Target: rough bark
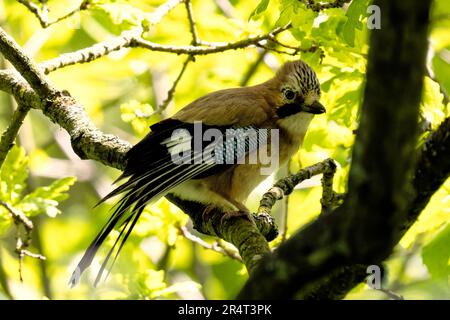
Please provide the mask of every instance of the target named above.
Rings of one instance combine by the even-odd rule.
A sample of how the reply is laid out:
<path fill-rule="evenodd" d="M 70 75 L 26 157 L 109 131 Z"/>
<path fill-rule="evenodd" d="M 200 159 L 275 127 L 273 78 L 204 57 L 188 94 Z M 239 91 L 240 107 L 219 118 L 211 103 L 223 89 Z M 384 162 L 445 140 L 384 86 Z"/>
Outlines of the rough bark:
<path fill-rule="evenodd" d="M 413 0 L 406 6 L 398 1 L 380 0 L 373 3 L 380 6 L 382 14 L 382 28 L 372 32 L 367 71 L 367 81 L 361 115 L 361 121 L 354 147 L 349 181 L 348 194 L 343 205 L 330 214 L 322 215 L 315 221 L 301 230 L 269 256 L 263 259 L 242 290 L 238 297 L 246 299 L 290 298 L 297 297 L 317 297 L 319 293 L 324 296 L 324 287 L 328 286 L 327 293 L 336 297 L 339 291 L 341 296 L 351 289 L 350 283 L 355 284 L 361 281 L 364 268 L 350 266 L 356 265 L 376 264 L 388 257 L 400 236 L 399 228 L 405 224 L 412 194 L 411 179 L 415 156 L 419 109 L 425 65 L 429 11 L 431 1 Z M 347 268 L 354 268 L 351 272 Z"/>

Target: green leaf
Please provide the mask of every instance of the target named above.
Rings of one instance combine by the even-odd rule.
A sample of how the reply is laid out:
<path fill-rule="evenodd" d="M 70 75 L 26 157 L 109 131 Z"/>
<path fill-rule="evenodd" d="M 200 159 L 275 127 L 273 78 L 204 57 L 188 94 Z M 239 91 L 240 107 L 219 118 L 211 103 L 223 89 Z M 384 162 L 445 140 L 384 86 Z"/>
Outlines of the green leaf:
<path fill-rule="evenodd" d="M 309 34 L 313 26 L 314 20 L 317 16 L 317 13 L 315 12 L 302 7 L 294 7 L 294 13 L 291 18 L 292 24 L 293 27 L 301 30 Z"/>
<path fill-rule="evenodd" d="M 18 206 L 18 209 L 25 213 L 28 216 L 33 216 L 44 213 L 45 213 L 52 218 L 61 213 L 57 207 L 60 202 L 66 199 L 69 195 L 65 192 L 75 183 L 76 179 L 75 177 L 66 177 L 54 182 L 49 186 L 37 188 L 31 193 L 24 197 Z"/>
<path fill-rule="evenodd" d="M 147 132 L 150 125 L 160 120 L 160 116 L 155 113 L 153 108 L 151 105 L 134 100 L 128 102 L 121 105 L 120 108 L 123 121 L 131 123 L 132 126 L 135 131 L 136 132 L 141 135 Z"/>
<path fill-rule="evenodd" d="M 129 289 L 131 293 L 137 295 L 137 297 L 154 299 L 160 297 L 168 297 L 173 296 L 174 293 L 181 292 L 198 291 L 201 286 L 193 281 L 178 282 L 170 286 L 164 280 L 165 276 L 165 272 L 162 270 L 155 270 L 149 269 L 143 273 L 135 276 L 134 281 L 131 281 L 129 285 Z"/>
<path fill-rule="evenodd" d="M 421 107 L 422 115 L 435 127 L 444 120 L 445 116 L 445 107 L 443 104 L 443 96 L 440 90 L 439 84 L 434 81 L 428 77 L 425 77 L 424 82 L 424 86 L 423 90 Z"/>
<path fill-rule="evenodd" d="M 249 20 L 256 20 L 267 8 L 270 1 L 271 0 L 261 0 L 261 1 L 255 9 L 251 14 L 249 18 Z"/>
<path fill-rule="evenodd" d="M 3 206 L 0 206 L 0 235 L 1 235 L 9 229 L 13 222 L 13 218 L 12 220 L 9 213 Z"/>
<path fill-rule="evenodd" d="M 275 22 L 275 26 L 280 27 L 287 25 L 292 19 L 295 15 L 297 10 L 300 6 L 300 2 L 296 0 L 281 0 L 280 3 L 280 15 L 276 23 Z"/>
<path fill-rule="evenodd" d="M 0 172 L 0 199 L 4 201 L 9 202 L 14 205 L 19 199 L 23 191 L 26 186 L 25 182 L 28 176 L 27 166 L 29 159 L 26 155 L 24 149 L 15 145 L 9 152 L 4 162 Z"/>
<path fill-rule="evenodd" d="M 92 9 L 96 10 L 96 11 L 107 15 L 112 22 L 117 25 L 138 25 L 144 20 L 152 19 L 151 15 L 139 9 L 127 4 L 115 3 L 104 3 L 106 4 L 97 5 Z"/>
<path fill-rule="evenodd" d="M 337 11 L 334 8 L 333 11 L 329 10 L 329 15 L 326 21 L 319 24 L 318 27 L 313 29 L 311 35 L 316 41 L 326 42 L 330 41 L 334 43 L 339 39 L 337 36 L 338 30 L 340 30 L 343 26 L 347 20 L 347 17 L 344 15 L 342 10 Z"/>
<path fill-rule="evenodd" d="M 437 55 L 433 58 L 433 70 L 435 74 L 435 77 L 443 87 L 448 94 L 450 91 L 450 65 L 448 61 L 444 61 L 441 56 Z M 447 50 L 450 50 L 450 47 L 448 47 Z M 442 56 L 444 56 L 443 53 Z"/>
<path fill-rule="evenodd" d="M 436 235 L 434 239 L 429 242 L 422 250 L 422 258 L 424 263 L 427 267 L 430 273 L 432 278 L 441 279 L 446 279 L 450 274 L 450 268 L 449 264 L 450 254 L 449 246 L 450 240 L 450 224 L 447 224 L 444 229 L 443 229 Z"/>
<path fill-rule="evenodd" d="M 59 202 L 66 199 L 69 196 L 65 192 L 69 190 L 70 186 L 72 186 L 76 181 L 76 177 L 66 177 L 53 182 L 50 186 L 36 188 L 35 191 L 28 195 L 27 197 L 40 197 L 54 200 Z"/>
<path fill-rule="evenodd" d="M 340 31 L 343 39 L 349 45 L 353 47 L 355 39 L 355 29 L 362 30 L 363 26 L 361 20 L 366 14 L 368 0 L 353 0 L 350 5 L 348 9 L 346 14 L 347 20 L 342 26 Z"/>
<path fill-rule="evenodd" d="M 313 52 L 309 52 L 301 53 L 301 56 L 302 60 L 309 64 L 312 68 L 316 70 L 318 69 L 322 59 L 323 55 L 323 51 L 319 48 Z"/>

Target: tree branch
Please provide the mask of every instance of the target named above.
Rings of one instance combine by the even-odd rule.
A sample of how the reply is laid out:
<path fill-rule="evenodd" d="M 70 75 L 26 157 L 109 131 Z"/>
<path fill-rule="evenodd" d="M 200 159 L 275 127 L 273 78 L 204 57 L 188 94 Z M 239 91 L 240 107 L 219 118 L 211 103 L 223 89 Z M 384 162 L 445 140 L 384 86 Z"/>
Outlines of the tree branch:
<path fill-rule="evenodd" d="M 169 0 L 162 4 L 153 12 L 152 17 L 150 20 L 151 25 L 154 25 L 159 23 L 162 19 L 165 16 L 182 2 L 185 0 Z"/>
<path fill-rule="evenodd" d="M 48 117 L 54 122 L 59 124 L 70 134 L 73 150 L 83 159 L 91 159 L 100 161 L 105 164 L 121 169 L 126 165 L 125 156 L 131 145 L 121 141 L 116 137 L 103 134 L 91 123 L 84 110 L 67 92 L 55 90 L 44 78 L 41 82 L 36 80 L 44 77 L 38 69 L 12 39 L 8 39 L 1 51 L 10 53 L 7 58 L 18 57 L 13 61 L 16 67 L 29 72 L 25 79 L 32 84 L 37 93 L 33 96 L 33 100 L 39 101 L 38 106 L 43 112 Z M 211 218 L 201 222 L 203 210 L 197 210 L 191 215 L 197 227 L 205 233 L 218 236 L 236 245 L 240 250 L 241 255 L 250 271 L 255 266 L 264 253 L 269 251 L 267 242 L 260 230 L 268 237 L 274 237 L 273 226 L 273 219 L 261 215 L 254 219 L 250 218 L 245 214 L 226 215 L 216 208 L 210 210 Z M 7 84 L 3 86 L 11 91 L 21 92 L 26 91 L 31 95 L 33 91 L 27 84 L 13 78 L 17 82 L 13 85 Z M 239 42 L 238 46 L 242 46 L 244 42 Z M 11 80 L 11 74 L 5 74 Z M 45 94 L 51 93 L 50 98 Z"/>
<path fill-rule="evenodd" d="M 203 55 L 246 48 L 252 45 L 256 45 L 265 40 L 271 39 L 276 35 L 290 28 L 290 24 L 288 26 L 277 28 L 266 34 L 251 37 L 239 41 L 224 43 L 217 43 L 201 42 L 201 46 L 190 45 L 184 46 L 172 46 L 159 44 L 140 38 L 144 29 L 138 28 L 122 32 L 120 36 L 100 42 L 92 46 L 74 52 L 63 54 L 55 58 L 42 63 L 38 66 L 47 74 L 58 69 L 68 66 L 80 63 L 87 63 L 104 56 L 114 51 L 129 47 L 139 47 L 158 52 L 164 52 L 176 54 Z"/>
<path fill-rule="evenodd" d="M 30 12 L 34 14 L 40 23 L 42 28 L 46 28 L 50 26 L 68 18 L 81 11 L 89 9 L 97 4 L 91 2 L 91 0 L 85 0 L 76 8 L 62 16 L 50 21 L 48 15 L 48 9 L 44 3 L 41 8 L 36 4 L 31 1 L 27 0 L 16 0 L 25 6 Z M 155 24 L 159 22 L 162 18 L 164 16 L 180 3 L 184 0 L 169 0 L 164 3 L 156 9 L 150 20 L 150 24 Z"/>
<path fill-rule="evenodd" d="M 37 92 L 39 96 L 52 96 L 56 90 L 49 84 L 41 70 L 34 65 L 30 57 L 28 57 L 14 40 L 0 27 L 0 51 L 6 59 L 8 59 L 25 80 L 29 83 L 33 90 Z"/>
<path fill-rule="evenodd" d="M 187 46 L 174 46 L 158 44 L 141 38 L 137 38 L 133 41 L 132 46 L 145 48 L 152 51 L 179 54 L 199 55 L 203 55 L 221 52 L 246 48 L 252 45 L 256 45 L 262 41 L 270 39 L 276 35 L 290 28 L 290 24 L 284 27 L 279 27 L 266 34 L 251 37 L 238 41 L 226 43 L 216 43 L 202 42 L 202 46 L 195 46 L 191 45 Z"/>
<path fill-rule="evenodd" d="M 17 135 L 20 128 L 29 110 L 29 107 L 22 104 L 20 104 L 14 112 L 11 119 L 8 127 L 3 133 L 0 139 L 0 168 L 1 168 L 6 157 L 8 153 L 13 146 Z"/>
<path fill-rule="evenodd" d="M 446 180 L 450 174 L 450 118 L 446 118 L 430 136 L 421 148 L 416 166 L 412 183 L 415 195 L 408 207 L 406 220 L 401 224 L 395 241 L 398 242 L 417 219 L 434 194 Z M 363 280 L 367 275 L 366 271 L 369 264 L 359 264 L 345 267 L 338 270 L 324 281 L 319 284 L 308 293 L 302 296 L 302 298 L 317 299 L 341 299 L 354 287 Z M 373 264 L 380 264 L 380 261 Z"/>
<path fill-rule="evenodd" d="M 324 193 L 322 199 L 325 199 L 326 203 L 331 202 L 333 198 L 332 181 L 335 171 L 336 165 L 332 159 L 327 159 L 313 165 L 302 169 L 297 173 L 284 178 L 277 181 L 271 189 L 262 196 L 258 210 L 258 214 L 269 214 L 273 206 L 277 200 L 280 200 L 291 193 L 299 183 L 312 177 L 319 174 L 326 174 L 327 178 L 323 181 L 326 181 L 326 186 L 323 190 Z M 331 181 L 331 186 L 329 182 L 329 181 Z"/>
<path fill-rule="evenodd" d="M 193 61 L 193 57 L 192 56 L 188 56 L 184 62 L 180 71 L 177 77 L 174 81 L 171 88 L 169 90 L 166 98 L 155 110 L 150 116 L 151 116 L 156 113 L 160 113 L 164 110 L 166 109 L 166 108 L 172 100 L 177 86 L 187 68 L 188 64 Z"/>
<path fill-rule="evenodd" d="M 189 232 L 185 226 L 183 226 L 179 228 L 181 234 L 187 239 L 197 244 L 206 249 L 211 250 L 218 253 L 240 262 L 242 262 L 242 260 L 240 256 L 234 251 L 224 248 L 217 242 L 211 244 L 196 236 Z"/>
<path fill-rule="evenodd" d="M 140 38 L 145 29 L 140 27 L 125 31 L 119 36 L 97 43 L 90 47 L 73 52 L 65 54 L 40 64 L 40 66 L 44 71 L 47 74 L 58 69 L 78 63 L 86 63 L 94 60 L 113 52 L 130 46 L 134 39 Z M 152 25 L 156 25 L 165 16 L 179 4 L 184 0 L 168 0 L 168 1 L 159 6 L 152 14 L 150 20 L 150 26 L 146 26 L 146 30 Z"/>
<path fill-rule="evenodd" d="M 207 235 L 218 237 L 233 244 L 237 248 L 242 259 L 249 273 L 252 272 L 259 262 L 262 256 L 270 252 L 267 240 L 272 240 L 277 234 L 274 222 L 269 216 L 250 216 L 246 213 L 240 212 L 231 213 L 225 212 L 216 207 L 206 206 L 200 203 L 181 199 L 172 194 L 167 194 L 166 198 L 176 205 L 192 218 L 194 229 L 200 232 Z"/>
<path fill-rule="evenodd" d="M 19 257 L 19 272 L 20 280 L 23 281 L 22 272 L 23 259 L 26 256 L 37 259 L 43 260 L 47 259 L 44 256 L 30 252 L 27 248 L 31 245 L 32 233 L 34 227 L 32 221 L 23 213 L 15 209 L 8 203 L 0 200 L 0 205 L 4 207 L 8 212 L 12 218 L 16 226 L 16 248 L 15 250 Z M 23 226 L 25 230 L 25 237 L 22 237 L 20 231 L 20 226 Z"/>
<path fill-rule="evenodd" d="M 140 37 L 143 31 L 140 27 L 135 29 L 123 31 L 119 36 L 97 43 L 92 46 L 72 52 L 63 54 L 57 57 L 39 64 L 39 67 L 47 74 L 58 69 L 66 67 L 74 64 L 91 62 L 112 52 L 120 50 L 120 49 L 130 47 L 135 38 Z"/>
<path fill-rule="evenodd" d="M 46 28 L 50 26 L 68 18 L 81 11 L 90 8 L 90 1 L 86 0 L 81 3 L 79 7 L 76 8 L 60 17 L 54 19 L 54 20 L 50 21 L 48 15 L 49 11 L 44 1 L 42 1 L 42 6 L 40 7 L 36 4 L 31 1 L 27 0 L 16 0 L 25 6 L 29 11 L 35 15 L 42 27 L 42 28 Z"/>
<path fill-rule="evenodd" d="M 354 147 L 347 199 L 343 205 L 330 214 L 320 216 L 284 243 L 271 255 L 266 257 L 255 270 L 241 292 L 239 298 L 265 299 L 272 298 L 312 297 L 317 288 L 325 288 L 320 284 L 331 285 L 337 291 L 338 281 L 335 286 L 329 281 L 339 274 L 355 279 L 344 283 L 360 281 L 364 266 L 360 267 L 360 273 L 346 273 L 343 268 L 359 264 L 377 264 L 388 256 L 399 239 L 399 227 L 406 221 L 410 195 L 409 181 L 414 158 L 420 98 L 425 65 L 429 9 L 431 1 L 414 0 L 406 7 L 397 2 L 380 0 L 373 3 L 383 8 L 383 28 L 372 32 L 367 71 L 367 80 L 359 132 Z"/>
<path fill-rule="evenodd" d="M 191 44 L 194 46 L 198 45 L 200 43 L 197 29 L 196 24 L 194 20 L 192 6 L 191 0 L 184 0 L 185 5 L 188 19 L 189 23 L 190 31 L 192 35 L 192 39 Z"/>
<path fill-rule="evenodd" d="M 131 146 L 128 142 L 123 141 L 112 135 L 104 134 L 96 128 L 87 115 L 83 107 L 74 100 L 67 92 L 57 90 L 48 83 L 43 73 L 34 65 L 32 61 L 23 51 L 14 40 L 10 37 L 0 28 L 0 51 L 17 69 L 30 85 L 26 84 L 16 73 L 10 73 L 3 71 L 0 75 L 0 88 L 14 95 L 19 104 L 41 109 L 46 116 L 66 130 L 70 135 L 73 149 L 81 159 L 94 159 L 111 166 L 121 169 L 125 166 L 125 155 Z"/>

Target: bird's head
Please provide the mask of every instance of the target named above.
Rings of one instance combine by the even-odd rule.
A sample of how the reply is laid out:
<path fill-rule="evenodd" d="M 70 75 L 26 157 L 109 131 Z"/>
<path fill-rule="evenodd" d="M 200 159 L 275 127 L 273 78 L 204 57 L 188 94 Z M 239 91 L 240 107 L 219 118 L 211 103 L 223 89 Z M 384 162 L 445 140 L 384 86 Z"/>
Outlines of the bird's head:
<path fill-rule="evenodd" d="M 301 112 L 312 114 L 320 114 L 326 112 L 325 108 L 319 101 L 321 93 L 320 88 L 320 84 L 315 72 L 311 68 L 311 67 L 301 60 L 286 62 L 278 71 L 275 78 L 277 84 L 276 89 L 279 96 L 276 112 L 281 119 Z"/>

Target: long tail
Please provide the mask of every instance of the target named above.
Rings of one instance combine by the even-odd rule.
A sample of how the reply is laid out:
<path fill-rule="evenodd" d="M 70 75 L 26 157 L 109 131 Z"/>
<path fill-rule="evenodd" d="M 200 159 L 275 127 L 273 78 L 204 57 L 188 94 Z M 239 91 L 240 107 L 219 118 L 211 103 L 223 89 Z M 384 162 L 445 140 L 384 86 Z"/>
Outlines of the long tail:
<path fill-rule="evenodd" d="M 135 204 L 136 209 L 129 210 L 131 214 L 129 214 L 123 222 L 124 215 L 126 214 L 128 210 L 121 210 L 123 204 L 116 208 L 113 214 L 105 225 L 93 241 L 89 246 L 73 273 L 69 282 L 70 287 L 74 287 L 79 282 L 81 275 L 91 264 L 98 250 L 109 234 L 117 225 L 121 226 L 119 235 L 111 249 L 109 251 L 97 275 L 94 285 L 95 287 L 102 277 L 105 270 L 108 269 L 108 275 L 121 250 L 137 221 L 145 208 L 145 204 L 140 201 Z M 114 258 L 108 267 L 108 263 L 113 254 L 114 252 Z M 120 225 L 121 220 L 123 221 Z"/>
<path fill-rule="evenodd" d="M 122 198 L 114 205 L 112 214 L 108 221 L 90 245 L 73 273 L 69 283 L 73 287 L 79 282 L 81 275 L 91 264 L 99 248 L 113 229 L 120 228 L 120 233 L 113 246 L 108 253 L 99 271 L 95 284 L 99 282 L 105 269 L 110 270 L 128 237 L 144 209 L 146 204 L 164 195 L 174 187 L 188 180 L 207 176 L 230 167 L 227 150 L 236 150 L 231 153 L 235 160 L 254 150 L 258 147 L 258 138 L 251 131 L 251 126 L 232 131 L 229 139 L 225 128 L 220 128 L 224 136 L 211 143 L 206 141 L 202 147 L 202 152 L 197 152 L 192 138 L 195 125 L 169 119 L 152 126 L 153 131 L 130 150 L 127 155 L 128 160 L 126 169 L 117 181 L 127 178 L 129 179 L 102 199 L 100 203 L 119 194 L 123 194 Z M 185 146 L 186 140 L 189 144 L 185 154 L 179 163 L 172 161 L 172 152 L 174 147 Z M 182 128 L 188 132 L 182 140 L 179 135 L 172 136 L 173 130 Z M 234 138 L 243 140 L 245 144 L 238 144 Z M 208 158 L 203 158 L 203 150 L 213 152 L 207 152 Z M 114 258 L 110 264 L 109 262 L 114 253 Z M 222 158 L 224 161 L 215 161 Z"/>

